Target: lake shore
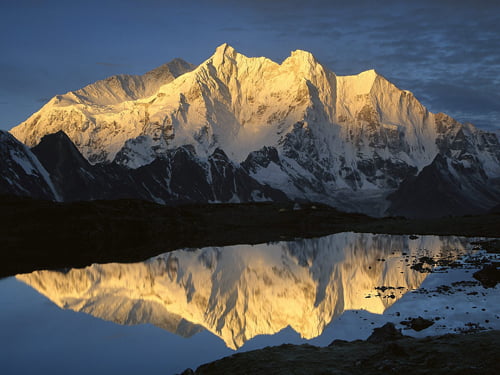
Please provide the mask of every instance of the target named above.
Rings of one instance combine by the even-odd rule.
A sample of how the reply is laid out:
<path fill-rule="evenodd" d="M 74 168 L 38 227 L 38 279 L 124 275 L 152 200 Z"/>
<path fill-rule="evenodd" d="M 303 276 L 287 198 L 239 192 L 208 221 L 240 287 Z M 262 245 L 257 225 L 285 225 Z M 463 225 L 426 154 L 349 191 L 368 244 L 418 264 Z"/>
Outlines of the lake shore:
<path fill-rule="evenodd" d="M 416 339 L 407 336 L 377 340 L 336 341 L 327 347 L 319 347 L 308 345 L 284 345 L 236 354 L 201 366 L 194 371 L 190 369 L 184 371 L 182 375 L 241 374 L 357 374 L 363 375 L 378 374 L 472 374 L 491 375 L 498 374 L 500 370 L 500 331 L 489 331 L 464 334 L 452 334 Z"/>
<path fill-rule="evenodd" d="M 364 215 L 344 213 L 320 204 L 269 203 L 194 205 L 170 207 L 134 200 L 57 203 L 10 197 L 0 197 L 0 246 L 1 252 L 0 277 L 42 269 L 60 269 L 86 266 L 92 263 L 135 262 L 175 249 L 288 240 L 303 237 L 317 237 L 344 231 L 415 235 L 454 235 L 470 237 L 500 237 L 500 213 L 483 215 L 424 220 L 409 220 L 402 218 L 372 218 Z M 495 374 L 499 373 L 500 331 L 479 332 L 472 330 L 467 333 L 438 336 L 417 339 L 407 336 L 378 340 L 336 341 L 326 348 L 309 345 L 284 345 L 236 354 L 201 366 L 194 370 L 187 369 L 183 374 L 290 374 L 381 374 Z M 480 245 L 488 251 L 499 252 L 500 244 L 498 240 Z"/>
<path fill-rule="evenodd" d="M 421 234 L 500 237 L 500 212 L 485 215 L 423 220 L 410 220 L 402 218 L 373 218 L 365 215 L 340 212 L 328 206 L 310 203 L 297 205 L 292 202 L 276 203 L 206 204 L 176 206 L 172 207 L 135 200 L 100 201 L 65 203 L 57 203 L 2 195 L 0 199 L 0 245 L 2 260 L 0 267 L 0 278 L 41 269 L 58 269 L 72 267 L 82 267 L 95 263 L 120 262 L 136 262 L 174 249 L 239 244 L 250 244 L 315 237 L 346 231 L 394 234 Z"/>

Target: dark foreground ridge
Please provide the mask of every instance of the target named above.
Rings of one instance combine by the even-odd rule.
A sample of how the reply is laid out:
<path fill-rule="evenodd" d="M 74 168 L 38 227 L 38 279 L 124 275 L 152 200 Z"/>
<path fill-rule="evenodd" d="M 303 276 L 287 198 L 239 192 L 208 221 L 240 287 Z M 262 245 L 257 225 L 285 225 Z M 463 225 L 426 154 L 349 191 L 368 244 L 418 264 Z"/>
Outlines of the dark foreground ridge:
<path fill-rule="evenodd" d="M 358 374 L 362 375 L 381 374 L 444 374 L 491 375 L 498 374 L 500 370 L 500 330 L 469 334 L 450 334 L 442 336 L 417 339 L 406 336 L 394 336 L 382 341 L 360 340 L 349 342 L 339 340 L 335 341 L 328 347 L 319 347 L 308 345 L 293 345 L 289 344 L 236 354 L 201 366 L 194 371 L 187 369 L 183 375 L 238 374 Z"/>
<path fill-rule="evenodd" d="M 0 195 L 0 277 L 42 269 L 57 269 L 69 267 L 82 267 L 95 263 L 140 261 L 165 252 L 180 248 L 249 244 L 320 236 L 346 231 L 397 234 L 428 234 L 500 237 L 500 213 L 483 215 L 424 220 L 409 220 L 401 218 L 375 219 L 365 215 L 344 213 L 326 205 L 316 204 L 303 204 L 299 206 L 291 202 L 269 203 L 221 204 L 205 204 L 174 206 L 165 206 L 138 200 L 95 201 L 85 202 L 61 203 Z"/>

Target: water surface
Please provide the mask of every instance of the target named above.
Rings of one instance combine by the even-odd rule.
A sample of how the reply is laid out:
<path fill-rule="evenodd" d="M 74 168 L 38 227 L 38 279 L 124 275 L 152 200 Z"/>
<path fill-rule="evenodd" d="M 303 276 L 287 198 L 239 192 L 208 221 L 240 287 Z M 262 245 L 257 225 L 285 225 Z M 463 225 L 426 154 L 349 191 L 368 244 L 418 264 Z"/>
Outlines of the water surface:
<path fill-rule="evenodd" d="M 421 236 L 411 240 L 409 236 L 341 233 L 320 238 L 266 244 L 188 249 L 171 252 L 134 264 L 114 263 L 62 271 L 36 271 L 0 281 L 0 297 L 1 361 L 8 374 L 38 372 L 63 373 L 130 373 L 169 374 L 232 354 L 236 350 L 249 350 L 271 345 L 308 342 L 317 345 L 326 345 L 336 338 L 350 339 L 366 338 L 374 327 L 410 314 L 447 314 L 448 323 L 440 331 L 464 325 L 469 318 L 467 303 L 478 305 L 493 326 L 499 314 L 489 304 L 487 297 L 482 302 L 476 294 L 447 296 L 455 299 L 436 304 L 431 294 L 411 293 L 426 285 L 430 287 L 462 280 L 471 276 L 467 270 L 437 274 L 417 271 L 411 268 L 422 256 L 451 261 L 471 252 L 468 239 L 453 237 Z M 458 304 L 459 299 L 462 304 L 460 310 L 445 309 L 444 303 Z M 428 332 L 440 333 L 439 325 L 435 324 Z"/>

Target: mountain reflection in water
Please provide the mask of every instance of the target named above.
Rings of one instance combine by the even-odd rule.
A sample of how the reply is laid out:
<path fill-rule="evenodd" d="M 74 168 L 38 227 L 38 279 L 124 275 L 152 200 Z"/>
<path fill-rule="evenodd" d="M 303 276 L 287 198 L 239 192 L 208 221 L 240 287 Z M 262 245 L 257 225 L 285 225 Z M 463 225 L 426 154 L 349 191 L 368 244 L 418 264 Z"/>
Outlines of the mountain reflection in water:
<path fill-rule="evenodd" d="M 86 313 L 102 319 L 122 324 L 135 324 L 150 323 L 186 338 L 201 330 L 206 329 L 221 338 L 229 348 L 236 349 L 255 336 L 263 334 L 273 334 L 289 326 L 307 340 L 318 336 L 332 320 L 346 310 L 362 309 L 380 314 L 409 290 L 417 288 L 428 275 L 410 269 L 412 258 L 423 256 L 444 256 L 454 258 L 465 251 L 467 240 L 453 237 L 422 236 L 412 240 L 407 236 L 349 233 L 340 233 L 325 237 L 267 244 L 204 248 L 195 250 L 180 250 L 163 254 L 140 263 L 93 265 L 83 269 L 72 269 L 67 272 L 51 271 L 38 271 L 16 277 L 35 289 L 60 307 Z"/>

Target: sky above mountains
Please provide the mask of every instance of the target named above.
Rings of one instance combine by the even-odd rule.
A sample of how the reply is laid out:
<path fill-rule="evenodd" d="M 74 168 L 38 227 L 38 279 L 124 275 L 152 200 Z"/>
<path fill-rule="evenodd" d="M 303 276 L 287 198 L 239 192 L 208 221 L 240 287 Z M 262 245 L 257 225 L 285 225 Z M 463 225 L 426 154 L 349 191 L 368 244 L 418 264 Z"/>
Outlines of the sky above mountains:
<path fill-rule="evenodd" d="M 227 42 L 239 52 L 249 56 L 266 56 L 277 62 L 284 60 L 292 50 L 301 49 L 312 52 L 318 60 L 339 75 L 354 74 L 373 68 L 401 88 L 411 90 L 432 112 L 446 112 L 461 121 L 469 121 L 485 129 L 500 131 L 500 14 L 500 2 L 487 0 L 397 1 L 273 0 L 212 1 L 110 0 L 73 2 L 53 0 L 0 1 L 0 129 L 9 129 L 24 120 L 55 95 L 80 88 L 88 84 L 115 74 L 142 74 L 178 56 L 196 65 L 211 56 L 218 45 Z"/>

